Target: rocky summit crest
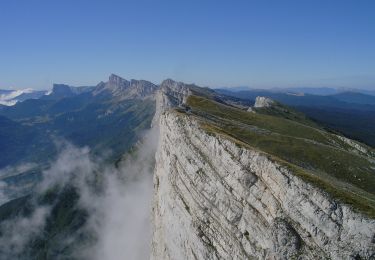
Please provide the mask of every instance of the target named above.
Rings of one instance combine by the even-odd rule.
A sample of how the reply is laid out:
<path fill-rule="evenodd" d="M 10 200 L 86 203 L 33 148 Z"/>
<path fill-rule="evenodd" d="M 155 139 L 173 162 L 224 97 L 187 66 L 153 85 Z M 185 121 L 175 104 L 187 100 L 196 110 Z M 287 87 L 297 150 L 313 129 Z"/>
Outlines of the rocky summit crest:
<path fill-rule="evenodd" d="M 94 92 L 94 95 L 105 94 L 109 94 L 115 97 L 122 99 L 141 99 L 154 96 L 155 92 L 158 88 L 156 85 L 148 81 L 142 80 L 138 80 L 132 79 L 129 81 L 121 77 L 114 74 L 110 74 L 108 82 L 100 82 L 97 86 Z"/>

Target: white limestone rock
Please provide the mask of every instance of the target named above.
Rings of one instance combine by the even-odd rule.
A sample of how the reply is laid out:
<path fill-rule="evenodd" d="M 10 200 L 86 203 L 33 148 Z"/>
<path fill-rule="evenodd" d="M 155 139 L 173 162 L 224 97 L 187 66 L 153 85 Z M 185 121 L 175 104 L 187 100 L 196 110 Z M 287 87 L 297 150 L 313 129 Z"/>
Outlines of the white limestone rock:
<path fill-rule="evenodd" d="M 304 181 L 259 151 L 243 148 L 226 139 L 211 135 L 202 130 L 197 122 L 190 117 L 167 111 L 160 116 L 160 137 L 154 178 L 153 219 L 152 259 L 314 259 L 348 259 L 359 257 L 369 259 L 375 255 L 375 220 L 355 212 L 349 207 L 332 198 L 319 188 Z"/>
<path fill-rule="evenodd" d="M 265 97 L 261 97 L 260 96 L 256 97 L 256 98 L 254 106 L 255 108 L 270 107 L 274 104 L 274 101 L 272 99 Z"/>

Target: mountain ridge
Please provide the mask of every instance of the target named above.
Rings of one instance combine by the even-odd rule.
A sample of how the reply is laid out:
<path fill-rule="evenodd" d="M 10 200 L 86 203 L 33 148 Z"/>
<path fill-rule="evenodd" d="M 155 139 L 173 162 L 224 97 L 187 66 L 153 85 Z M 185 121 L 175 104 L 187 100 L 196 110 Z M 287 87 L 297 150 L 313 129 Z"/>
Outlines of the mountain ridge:
<path fill-rule="evenodd" d="M 294 142 L 303 142 L 302 149 L 309 151 L 316 146 L 320 149 L 333 146 L 328 154 L 337 149 L 338 154 L 347 153 L 348 157 L 338 162 L 354 163 L 354 156 L 362 160 L 362 151 L 332 134 L 303 123 L 294 124 L 292 120 L 278 116 L 247 112 L 224 103 L 215 101 L 204 96 L 193 95 L 181 96 L 179 100 L 186 100 L 185 104 L 179 104 L 178 108 L 164 110 L 160 117 L 161 131 L 154 178 L 154 189 L 153 216 L 154 229 L 152 249 L 152 259 L 178 259 L 185 257 L 200 259 L 235 259 L 262 258 L 291 259 L 302 255 L 304 259 L 328 258 L 340 259 L 352 256 L 370 258 L 375 250 L 372 240 L 374 235 L 370 230 L 375 228 L 374 205 L 368 207 L 374 196 L 371 183 L 368 187 L 372 195 L 351 185 L 353 180 L 335 180 L 340 177 L 341 170 L 332 175 L 336 166 L 329 160 L 325 161 L 334 168 L 314 170 L 313 165 L 320 167 L 324 164 L 323 157 L 313 164 L 314 157 L 302 159 L 302 164 L 295 163 L 304 152 L 298 149 L 287 158 L 285 154 L 289 150 L 293 151 Z M 364 149 L 367 164 L 374 164 L 374 153 Z M 373 181 L 374 166 L 370 166 L 367 170 L 370 174 L 365 181 Z M 281 142 L 284 134 L 288 145 L 283 147 Z M 163 100 L 170 106 L 167 95 Z M 348 178 L 357 178 L 352 174 L 348 174 Z M 355 167 L 362 168 L 362 162 Z M 274 134 L 277 139 L 270 139 Z M 336 153 L 333 158 L 339 159 Z M 318 173 L 323 171 L 329 174 Z"/>
<path fill-rule="evenodd" d="M 140 137 L 139 133 L 149 128 L 160 129 L 154 176 L 154 186 L 152 202 L 152 217 L 153 229 L 151 253 L 151 259 L 221 259 L 274 258 L 287 259 L 302 256 L 306 259 L 325 257 L 340 259 L 352 256 L 369 257 L 375 252 L 373 241 L 375 222 L 375 179 L 373 175 L 375 168 L 375 154 L 372 148 L 327 130 L 301 113 L 277 101 L 266 98 L 258 98 L 258 105 L 249 111 L 249 102 L 194 85 L 167 79 L 158 85 L 142 80 L 127 80 L 111 74 L 108 81 L 100 83 L 86 92 L 67 96 L 57 96 L 53 99 L 28 100 L 11 107 L 0 109 L 0 116 L 9 116 L 3 120 L 11 126 L 27 126 L 40 130 L 47 136 L 51 132 L 66 138 L 83 149 L 86 144 L 94 154 L 109 148 L 114 150 L 116 155 L 107 161 L 119 166 L 126 153 L 131 154 Z M 73 241 L 81 236 L 88 242 L 82 227 L 87 219 L 87 213 L 84 208 L 80 208 L 78 187 L 72 186 L 69 181 L 58 188 L 52 188 L 35 199 L 31 193 L 22 193 L 24 197 L 12 200 L 0 207 L 0 230 L 11 216 L 31 211 L 41 205 L 51 207 L 53 214 L 48 216 L 48 222 L 29 246 L 31 256 L 47 255 L 56 257 L 62 255 L 69 258 L 74 250 L 74 243 L 70 243 L 68 248 L 63 248 L 59 241 L 69 235 Z M 8 183 L 26 183 L 27 172 L 16 175 L 6 175 Z M 94 183 L 102 181 L 100 172 L 95 172 Z M 77 241 L 80 249 L 85 246 Z"/>

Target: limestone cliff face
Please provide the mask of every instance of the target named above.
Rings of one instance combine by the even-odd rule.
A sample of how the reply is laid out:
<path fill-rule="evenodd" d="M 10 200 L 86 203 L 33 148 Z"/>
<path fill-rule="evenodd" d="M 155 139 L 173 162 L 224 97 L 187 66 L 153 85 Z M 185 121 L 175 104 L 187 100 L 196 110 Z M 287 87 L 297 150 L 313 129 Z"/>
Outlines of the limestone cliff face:
<path fill-rule="evenodd" d="M 153 214 L 154 230 L 152 248 L 152 259 L 245 259 L 249 258 L 264 259 L 318 259 L 322 258 L 345 259 L 360 257 L 367 259 L 375 256 L 375 221 L 355 212 L 350 208 L 329 197 L 324 191 L 305 182 L 261 152 L 251 149 L 239 147 L 229 140 L 207 134 L 199 125 L 197 121 L 188 116 L 171 111 L 163 114 L 160 119 L 160 138 L 154 180 L 154 189 Z"/>
<path fill-rule="evenodd" d="M 186 103 L 186 99 L 191 91 L 187 88 L 185 84 L 180 82 L 176 82 L 170 79 L 167 79 L 162 82 L 155 96 L 156 102 L 156 110 L 155 115 L 153 119 L 152 125 L 157 125 L 160 118 L 161 114 L 171 108 L 178 107 Z"/>

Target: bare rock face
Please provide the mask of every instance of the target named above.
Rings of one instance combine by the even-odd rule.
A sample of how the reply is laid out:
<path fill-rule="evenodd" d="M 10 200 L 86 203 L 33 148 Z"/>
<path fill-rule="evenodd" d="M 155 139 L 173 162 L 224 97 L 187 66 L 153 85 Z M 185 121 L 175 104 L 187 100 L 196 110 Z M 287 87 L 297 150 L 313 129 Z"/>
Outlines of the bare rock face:
<path fill-rule="evenodd" d="M 130 84 L 130 82 L 122 78 L 121 77 L 114 74 L 111 74 L 109 77 L 109 79 L 108 84 L 114 86 L 124 87 L 125 88 L 129 86 Z"/>
<path fill-rule="evenodd" d="M 170 79 L 167 79 L 162 82 L 159 89 L 156 94 L 156 110 L 152 125 L 156 125 L 162 113 L 170 109 L 175 107 L 179 107 L 185 104 L 188 96 L 191 92 L 187 85 L 183 83 L 174 81 Z"/>
<path fill-rule="evenodd" d="M 135 80 L 133 79 L 129 81 L 111 73 L 107 82 L 102 82 L 98 84 L 94 91 L 94 95 L 109 94 L 120 99 L 137 99 L 150 98 L 154 98 L 156 92 L 158 87 L 152 83 L 144 80 Z"/>
<path fill-rule="evenodd" d="M 256 97 L 256 98 L 254 106 L 255 108 L 270 107 L 274 104 L 274 101 L 272 99 L 265 97 L 261 97 L 260 96 Z"/>
<path fill-rule="evenodd" d="M 154 179 L 154 193 L 152 213 L 153 223 L 152 259 L 331 259 L 349 259 L 353 258 L 370 259 L 375 256 L 375 220 L 355 212 L 349 207 L 332 198 L 324 191 L 304 181 L 260 151 L 241 147 L 229 140 L 205 132 L 196 120 L 191 117 L 172 111 L 167 111 L 160 114 L 160 136 Z M 179 100 L 184 99 L 172 92 L 167 93 Z"/>
<path fill-rule="evenodd" d="M 164 99 L 162 103 L 163 103 L 164 108 L 169 108 L 176 107 L 180 106 L 186 102 L 186 98 L 187 98 L 190 92 L 190 89 L 185 84 L 181 82 L 177 82 L 170 79 L 166 79 L 168 80 L 164 80 L 160 86 L 161 90 L 160 92 Z"/>

